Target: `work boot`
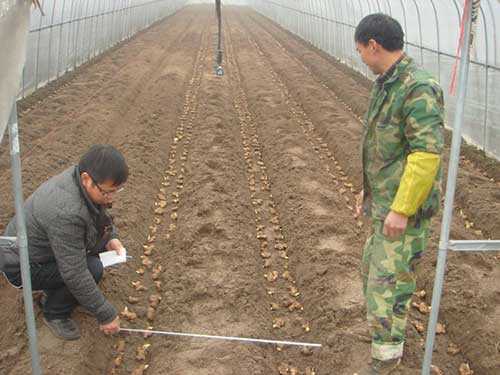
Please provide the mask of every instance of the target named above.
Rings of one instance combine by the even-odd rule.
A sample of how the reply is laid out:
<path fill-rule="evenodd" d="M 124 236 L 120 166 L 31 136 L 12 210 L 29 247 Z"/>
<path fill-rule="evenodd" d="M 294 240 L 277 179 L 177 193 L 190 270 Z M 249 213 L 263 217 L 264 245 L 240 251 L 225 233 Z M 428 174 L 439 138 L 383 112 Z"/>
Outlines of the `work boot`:
<path fill-rule="evenodd" d="M 65 340 L 77 340 L 80 338 L 80 334 L 79 329 L 77 325 L 71 318 L 47 320 L 44 316 L 43 321 L 48 327 L 54 335 Z"/>
<path fill-rule="evenodd" d="M 354 374 L 356 375 L 387 375 L 392 374 L 394 370 L 398 367 L 401 362 L 401 357 L 396 359 L 381 361 L 376 359 L 372 359 L 372 364 L 366 368 Z"/>

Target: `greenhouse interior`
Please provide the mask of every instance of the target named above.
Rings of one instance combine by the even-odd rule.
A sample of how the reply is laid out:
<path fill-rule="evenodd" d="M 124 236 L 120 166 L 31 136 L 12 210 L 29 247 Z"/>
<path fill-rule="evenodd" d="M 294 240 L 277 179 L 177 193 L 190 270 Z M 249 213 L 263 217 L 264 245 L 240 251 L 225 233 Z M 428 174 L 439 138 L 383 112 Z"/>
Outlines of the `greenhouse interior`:
<path fill-rule="evenodd" d="M 0 374 L 144 374 L 374 375 L 379 374 L 500 375 L 500 0 L 0 0 L 0 170 Z"/>

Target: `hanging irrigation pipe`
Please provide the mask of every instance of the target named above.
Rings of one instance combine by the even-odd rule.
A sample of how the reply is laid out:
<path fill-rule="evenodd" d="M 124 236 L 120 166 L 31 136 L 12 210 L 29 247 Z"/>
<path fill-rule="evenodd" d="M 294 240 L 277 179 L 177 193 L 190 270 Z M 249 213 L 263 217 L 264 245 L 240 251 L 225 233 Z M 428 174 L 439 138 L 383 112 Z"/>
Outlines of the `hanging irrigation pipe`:
<path fill-rule="evenodd" d="M 211 339 L 229 341 L 236 341 L 255 344 L 271 344 L 292 346 L 311 347 L 322 347 L 322 344 L 313 343 L 299 342 L 289 341 L 273 340 L 263 339 L 249 338 L 229 336 L 223 336 L 209 335 L 189 333 L 173 332 L 164 331 L 148 330 L 138 329 L 120 328 L 120 332 L 137 333 L 151 335 L 155 334 L 159 335 L 170 336 L 175 336 L 206 339 Z"/>
<path fill-rule="evenodd" d="M 218 36 L 216 56 L 216 66 L 215 71 L 217 76 L 222 76 L 224 73 L 222 66 L 222 56 L 223 58 L 222 51 L 222 23 L 221 4 L 221 0 L 215 0 L 217 20 L 218 24 Z"/>

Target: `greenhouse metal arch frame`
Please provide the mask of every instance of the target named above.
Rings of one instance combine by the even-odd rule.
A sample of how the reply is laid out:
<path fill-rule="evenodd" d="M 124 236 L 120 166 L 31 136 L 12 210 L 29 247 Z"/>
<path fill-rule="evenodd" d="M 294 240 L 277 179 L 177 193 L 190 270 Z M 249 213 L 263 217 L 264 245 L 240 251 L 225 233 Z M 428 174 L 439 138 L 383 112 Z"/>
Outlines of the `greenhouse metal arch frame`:
<path fill-rule="evenodd" d="M 465 14 L 464 21 L 464 45 L 460 59 L 460 69 L 458 75 L 458 91 L 456 101 L 456 109 L 453 113 L 454 118 L 452 139 L 444 208 L 435 278 L 431 304 L 432 308 L 427 331 L 425 353 L 421 373 L 425 375 L 430 374 L 439 310 L 443 287 L 448 249 L 455 251 L 500 251 L 500 240 L 458 241 L 450 239 L 450 233 L 459 163 L 463 127 L 466 119 L 466 100 L 471 74 L 471 66 L 476 65 L 484 68 L 488 75 L 488 69 L 498 72 L 496 38 L 496 23 L 493 34 L 495 59 L 495 65 L 489 64 L 488 31 L 486 27 L 486 16 L 482 7 L 476 10 L 483 23 L 486 62 L 482 63 L 476 59 L 471 59 L 472 37 L 477 35 L 473 23 L 473 0 L 468 0 L 461 4 Z M 285 28 L 310 42 L 316 47 L 328 53 L 344 63 L 370 77 L 369 73 L 360 69 L 360 61 L 355 53 L 354 36 L 355 23 L 353 23 L 355 12 L 352 1 L 350 8 L 335 7 L 334 2 L 326 0 L 309 0 L 299 3 L 305 5 L 301 9 L 288 5 L 292 3 L 298 3 L 297 0 L 251 0 L 254 9 L 278 23 Z M 407 0 L 406 3 L 412 3 L 416 9 L 418 38 L 422 42 L 418 45 L 407 42 L 406 49 L 412 46 L 420 50 L 421 62 L 424 63 L 423 51 L 428 50 L 437 54 L 438 68 L 438 78 L 442 78 L 441 61 L 443 56 L 454 56 L 441 51 L 439 19 L 435 0 L 427 0 L 432 6 L 438 40 L 438 51 L 422 46 L 423 34 L 422 15 L 415 0 Z M 382 0 L 364 0 L 368 13 L 385 12 L 394 16 L 390 0 L 385 0 L 386 8 L 384 8 Z M 407 38 L 410 25 L 407 19 L 405 10 L 402 24 Z M 325 32 L 325 23 L 335 24 L 335 35 Z M 462 18 L 461 8 L 456 0 L 450 0 L 454 5 L 458 19 Z M 494 22 L 492 2 L 486 0 Z M 488 100 L 488 79 L 486 79 L 485 96 Z M 482 110 L 488 112 L 488 103 L 484 103 Z M 357 0 L 358 6 L 362 9 L 362 0 Z M 403 10 L 405 1 L 399 0 Z M 480 4 L 479 0 L 474 0 L 474 4 Z M 327 18 L 332 14 L 336 19 Z M 336 17 L 341 17 L 341 21 Z"/>
<path fill-rule="evenodd" d="M 460 21 L 462 16 L 463 0 L 419 0 L 308 0 L 304 1 L 292 0 L 249 0 L 249 4 L 256 10 L 279 24 L 283 27 L 357 71 L 371 79 L 374 78 L 357 54 L 354 42 L 354 29 L 363 16 L 376 12 L 387 13 L 400 21 L 405 32 L 405 49 L 417 62 L 435 75 L 444 87 L 450 86 L 452 72 L 456 59 L 455 45 L 458 38 Z M 474 95 L 469 97 L 466 102 L 467 108 L 463 135 L 466 140 L 480 149 L 490 156 L 500 160 L 500 126 L 495 122 L 500 116 L 500 49 L 498 37 L 498 27 L 500 27 L 500 3 L 493 0 L 482 0 L 480 8 L 475 47 L 472 52 L 470 85 L 473 89 Z M 447 96 L 448 118 L 452 118 L 456 109 L 456 97 Z"/>

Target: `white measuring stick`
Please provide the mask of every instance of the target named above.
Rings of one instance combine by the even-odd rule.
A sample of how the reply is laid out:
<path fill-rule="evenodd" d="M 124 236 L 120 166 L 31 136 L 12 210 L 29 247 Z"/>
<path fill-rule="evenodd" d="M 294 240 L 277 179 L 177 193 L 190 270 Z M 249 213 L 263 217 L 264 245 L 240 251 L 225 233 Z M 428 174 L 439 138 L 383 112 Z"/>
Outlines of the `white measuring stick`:
<path fill-rule="evenodd" d="M 233 341 L 239 341 L 253 343 L 263 343 L 268 344 L 289 345 L 296 346 L 315 347 L 321 347 L 321 344 L 312 343 L 296 342 L 287 341 L 271 340 L 261 339 L 247 338 L 226 336 L 222 336 L 208 335 L 187 333 L 173 332 L 162 331 L 148 330 L 138 329 L 120 328 L 120 331 L 125 332 L 143 333 L 164 335 L 173 336 L 191 337 L 198 338 L 211 339 L 215 339 Z"/>

